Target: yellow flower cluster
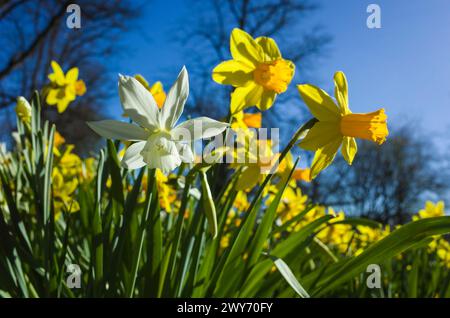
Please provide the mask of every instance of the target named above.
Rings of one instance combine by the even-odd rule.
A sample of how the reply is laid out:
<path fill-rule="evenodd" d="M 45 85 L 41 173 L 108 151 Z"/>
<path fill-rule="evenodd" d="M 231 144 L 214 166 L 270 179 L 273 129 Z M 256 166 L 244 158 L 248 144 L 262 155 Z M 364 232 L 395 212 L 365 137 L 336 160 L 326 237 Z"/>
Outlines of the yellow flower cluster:
<path fill-rule="evenodd" d="M 426 218 L 444 216 L 445 214 L 445 209 L 444 202 L 442 201 L 437 202 L 436 204 L 430 201 L 427 201 L 423 210 L 422 208 L 417 214 L 413 216 L 413 220 L 415 221 L 417 220 Z"/>
<path fill-rule="evenodd" d="M 54 195 L 54 200 L 55 216 L 57 219 L 62 212 L 77 212 L 80 208 L 79 204 L 75 197 L 75 194 L 79 184 L 79 178 L 82 173 L 82 161 L 80 157 L 72 152 L 75 146 L 65 144 L 65 139 L 56 131 L 54 139 L 54 147 L 53 151 L 55 155 L 55 165 L 52 174 L 52 187 Z M 62 151 L 63 145 L 65 149 Z"/>
<path fill-rule="evenodd" d="M 352 164 L 357 151 L 356 138 L 371 140 L 381 145 L 385 140 L 388 134 L 387 117 L 383 109 L 368 114 L 355 114 L 350 111 L 348 93 L 348 84 L 344 73 L 339 71 L 334 74 L 335 92 L 335 101 L 325 91 L 311 84 L 303 84 L 297 86 L 303 100 L 317 121 L 299 145 L 304 149 L 316 152 L 311 167 L 310 178 L 314 178 L 323 170 L 331 164 L 339 148 L 348 164 Z M 233 59 L 223 62 L 215 67 L 212 73 L 213 80 L 220 84 L 231 85 L 235 88 L 231 95 L 230 110 L 231 115 L 238 114 L 248 107 L 255 106 L 262 111 L 269 109 L 274 103 L 276 96 L 286 91 L 294 75 L 295 66 L 291 61 L 283 59 L 278 47 L 273 39 L 266 37 L 253 38 L 243 30 L 235 29 L 231 32 L 230 43 L 230 52 Z"/>
<path fill-rule="evenodd" d="M 450 243 L 444 238 L 437 236 L 433 240 L 429 245 L 429 253 L 436 253 L 437 257 L 450 269 Z M 430 201 L 426 201 L 424 209 L 419 210 L 417 214 L 412 217 L 413 221 L 415 221 L 426 218 L 439 217 L 445 216 L 445 205 L 443 201 L 438 201 L 436 204 Z"/>

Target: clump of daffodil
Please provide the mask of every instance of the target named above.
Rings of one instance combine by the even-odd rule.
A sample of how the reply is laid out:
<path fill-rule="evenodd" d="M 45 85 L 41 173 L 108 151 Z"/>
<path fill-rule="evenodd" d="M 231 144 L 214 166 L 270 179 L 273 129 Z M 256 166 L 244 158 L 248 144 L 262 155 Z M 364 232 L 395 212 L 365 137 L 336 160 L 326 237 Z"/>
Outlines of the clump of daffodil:
<path fill-rule="evenodd" d="M 55 210 L 55 218 L 58 218 L 63 211 L 71 213 L 79 211 L 80 207 L 78 202 L 75 198 L 75 193 L 77 189 L 78 185 L 78 179 L 74 177 L 67 178 L 59 168 L 55 167 L 52 172 L 52 186 L 54 198 L 53 202 Z"/>
<path fill-rule="evenodd" d="M 430 201 L 426 201 L 425 208 L 420 210 L 417 214 L 413 216 L 413 221 L 426 218 L 435 217 L 445 216 L 445 206 L 443 201 L 440 201 L 436 203 L 436 204 Z"/>
<path fill-rule="evenodd" d="M 132 77 L 119 75 L 119 94 L 124 112 L 139 125 L 112 120 L 106 120 L 95 122 L 89 122 L 88 125 L 97 133 L 106 138 L 135 142 L 128 147 L 122 160 L 122 165 L 129 169 L 137 169 L 147 165 L 150 169 L 158 168 L 165 174 L 175 169 L 183 162 L 190 163 L 194 162 L 194 156 L 189 144 L 198 139 L 209 138 L 222 133 L 229 125 L 206 117 L 187 120 L 183 124 L 176 125 L 182 114 L 189 92 L 188 74 L 184 66 L 176 81 L 170 90 L 161 109 L 157 105 L 153 96 L 139 81 Z"/>
<path fill-rule="evenodd" d="M 349 108 L 348 97 L 348 87 L 346 78 L 343 72 L 335 72 L 334 78 L 336 102 L 323 90 L 313 85 L 308 84 L 298 85 L 298 89 L 302 98 L 315 118 L 318 120 L 300 143 L 301 148 L 316 152 L 311 167 L 311 178 L 315 178 L 321 171 L 331 164 L 340 146 L 344 159 L 351 165 L 357 151 L 357 146 L 355 138 L 370 140 L 380 145 L 385 141 L 388 134 L 387 119 L 384 109 L 380 109 L 371 113 L 360 114 L 351 112 Z"/>
<path fill-rule="evenodd" d="M 31 107 L 29 103 L 24 97 L 20 96 L 17 99 L 17 101 L 15 110 L 18 117 L 22 122 L 28 125 L 30 124 L 31 120 L 31 111 L 32 111 Z"/>
<path fill-rule="evenodd" d="M 331 220 L 330 225 L 325 228 L 317 234 L 317 238 L 321 241 L 330 246 L 336 248 L 339 252 L 344 253 L 347 251 L 354 235 L 350 225 L 338 223 L 339 224 L 332 224 L 334 223 L 343 221 L 345 219 L 345 215 L 343 211 L 339 211 L 337 214 L 332 208 L 329 208 L 329 214 L 336 216 Z M 325 213 L 322 214 L 325 215 Z"/>
<path fill-rule="evenodd" d="M 71 68 L 65 75 L 60 65 L 56 62 L 52 60 L 51 65 L 53 72 L 48 77 L 51 83 L 46 88 L 46 103 L 49 105 L 56 105 L 58 112 L 61 113 L 65 111 L 70 103 L 76 99 L 76 96 L 81 96 L 85 94 L 86 90 L 85 84 L 83 80 L 78 80 L 78 75 L 79 71 L 77 67 Z"/>
<path fill-rule="evenodd" d="M 301 190 L 296 184 L 294 180 L 291 180 L 288 185 L 285 189 L 282 195 L 280 203 L 277 208 L 277 214 L 279 219 L 280 225 L 282 225 L 291 220 L 301 213 L 305 210 L 308 199 L 307 195 L 304 195 Z M 278 187 L 274 185 L 271 185 L 269 193 L 270 193 L 266 203 L 266 205 L 270 205 L 275 198 L 278 192 L 280 191 Z M 287 229 L 289 231 L 294 231 L 295 227 L 300 223 L 293 223 L 292 226 Z"/>
<path fill-rule="evenodd" d="M 169 180 L 167 176 L 162 173 L 158 168 L 156 171 L 156 182 L 158 191 L 158 195 L 160 207 L 169 213 L 172 212 L 172 206 L 177 199 L 176 190 L 168 184 Z"/>
<path fill-rule="evenodd" d="M 426 201 L 424 209 L 419 210 L 419 212 L 415 215 L 413 215 L 412 220 L 415 221 L 422 219 L 428 218 L 439 217 L 445 216 L 445 205 L 443 201 L 438 201 L 436 204 L 430 201 Z M 439 249 L 443 250 L 442 243 L 443 239 L 438 236 L 434 236 L 432 241 L 430 242 L 429 247 L 429 252 L 439 252 Z M 440 251 L 441 255 L 444 252 Z"/>
<path fill-rule="evenodd" d="M 236 88 L 232 94 L 230 108 L 231 114 L 234 114 L 248 107 L 255 106 L 264 111 L 270 108 L 273 104 L 277 95 L 286 91 L 293 77 L 295 70 L 295 66 L 291 61 L 283 59 L 277 45 L 273 39 L 266 37 L 260 37 L 253 39 L 249 34 L 242 30 L 235 28 L 232 32 L 230 38 L 230 51 L 233 59 L 223 62 L 214 68 L 212 75 L 213 80 L 220 84 L 231 85 Z"/>
<path fill-rule="evenodd" d="M 444 239 L 442 237 L 438 242 L 437 246 L 436 247 L 436 253 L 438 257 L 447 268 L 450 268 L 450 243 Z"/>
<path fill-rule="evenodd" d="M 55 155 L 54 160 L 54 167 L 52 173 L 52 186 L 54 198 L 55 217 L 58 218 L 61 212 L 77 212 L 80 208 L 79 204 L 75 197 L 75 194 L 79 184 L 79 177 L 83 175 L 83 166 L 81 158 L 73 152 L 74 146 L 75 145 L 65 144 L 65 139 L 59 132 L 55 132 L 53 151 Z"/>

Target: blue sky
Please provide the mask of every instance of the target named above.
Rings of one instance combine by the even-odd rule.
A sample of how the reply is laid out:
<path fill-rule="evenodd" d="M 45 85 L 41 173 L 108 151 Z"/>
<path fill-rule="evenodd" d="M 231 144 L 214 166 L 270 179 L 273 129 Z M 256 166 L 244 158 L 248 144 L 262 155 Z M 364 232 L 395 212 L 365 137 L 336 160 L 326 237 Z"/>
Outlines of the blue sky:
<path fill-rule="evenodd" d="M 391 128 L 411 120 L 427 132 L 443 137 L 450 132 L 450 1 L 446 0 L 344 0 L 340 1 L 320 0 L 321 7 L 310 19 L 311 25 L 319 24 L 334 38 L 326 57 L 321 59 L 315 67 L 316 84 L 328 90 L 332 89 L 332 76 L 336 70 L 342 70 L 346 73 L 349 83 L 350 105 L 353 112 L 367 112 L 382 107 L 386 108 Z M 141 73 L 150 81 L 162 80 L 165 86 L 169 86 L 186 60 L 180 47 L 172 38 L 171 31 L 184 15 L 189 14 L 189 1 L 173 0 L 175 1 L 153 0 L 152 4 L 144 8 L 143 17 L 139 22 L 139 28 L 126 36 L 126 44 L 132 55 L 117 62 L 117 72 L 128 74 Z M 382 29 L 368 29 L 366 25 L 367 14 L 366 9 L 370 3 L 377 3 L 381 8 Z M 112 99 L 113 115 L 120 112 L 117 96 Z M 301 73 L 302 66 L 300 61 L 297 66 L 297 71 Z M 282 49 L 284 43 L 278 43 Z M 112 81 L 117 76 L 112 74 Z"/>

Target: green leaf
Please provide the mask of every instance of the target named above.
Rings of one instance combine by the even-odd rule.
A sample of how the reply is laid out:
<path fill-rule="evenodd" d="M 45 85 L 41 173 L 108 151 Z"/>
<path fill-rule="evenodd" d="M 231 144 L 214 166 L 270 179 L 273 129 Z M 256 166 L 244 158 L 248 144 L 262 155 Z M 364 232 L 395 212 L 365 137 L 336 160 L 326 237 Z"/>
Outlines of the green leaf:
<path fill-rule="evenodd" d="M 217 222 L 216 209 L 207 178 L 205 170 L 200 170 L 200 177 L 202 189 L 202 199 L 204 211 L 206 215 L 208 222 L 210 231 L 214 240 L 217 236 L 218 228 Z"/>
<path fill-rule="evenodd" d="M 287 264 L 281 259 L 276 257 L 271 257 L 276 267 L 288 283 L 295 291 L 300 297 L 305 298 L 309 298 L 310 296 L 298 281 Z"/>
<path fill-rule="evenodd" d="M 418 220 L 402 226 L 381 240 L 371 245 L 359 255 L 347 260 L 339 262 L 331 266 L 326 276 L 318 282 L 316 289 L 312 292 L 313 296 L 321 296 L 331 291 L 365 271 L 365 268 L 370 264 L 379 264 L 412 247 L 419 242 L 430 236 L 444 234 L 450 232 L 450 217 L 445 216 Z"/>

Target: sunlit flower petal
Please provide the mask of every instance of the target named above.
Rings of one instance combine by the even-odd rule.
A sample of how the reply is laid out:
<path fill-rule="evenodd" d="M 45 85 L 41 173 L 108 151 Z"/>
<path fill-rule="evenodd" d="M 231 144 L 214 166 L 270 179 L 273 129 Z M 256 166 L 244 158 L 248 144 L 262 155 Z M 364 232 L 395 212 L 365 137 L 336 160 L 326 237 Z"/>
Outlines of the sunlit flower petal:
<path fill-rule="evenodd" d="M 92 129 L 98 134 L 106 138 L 111 139 L 122 140 L 137 141 L 146 140 L 148 137 L 148 133 L 143 129 L 138 126 L 128 123 L 112 120 L 103 120 L 101 121 L 91 122 L 87 122 L 88 126 Z"/>
<path fill-rule="evenodd" d="M 184 66 L 179 74 L 177 79 L 169 91 L 163 106 L 161 110 L 161 121 L 160 125 L 166 129 L 171 129 L 176 123 L 182 114 L 184 109 L 184 105 L 188 97 L 189 93 L 189 85 L 188 74 Z"/>
<path fill-rule="evenodd" d="M 134 143 L 128 147 L 123 158 L 122 159 L 121 164 L 126 168 L 131 170 L 135 169 L 138 169 L 146 165 L 141 154 L 141 153 L 145 146 L 146 142 L 142 141 Z"/>
<path fill-rule="evenodd" d="M 200 117 L 188 120 L 179 125 L 170 131 L 173 139 L 176 140 L 190 141 L 208 138 L 215 136 L 223 132 L 229 125 L 226 123 L 217 121 L 207 117 Z"/>
<path fill-rule="evenodd" d="M 144 128 L 153 129 L 159 126 L 159 112 L 158 107 L 152 95 L 139 81 L 132 77 L 119 75 L 119 93 L 122 105 L 124 110 L 127 115 Z"/>

